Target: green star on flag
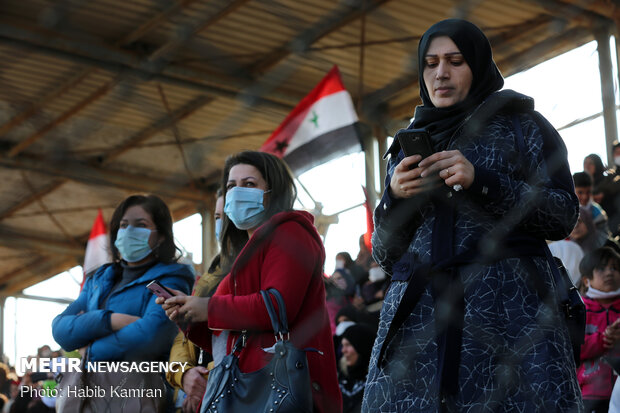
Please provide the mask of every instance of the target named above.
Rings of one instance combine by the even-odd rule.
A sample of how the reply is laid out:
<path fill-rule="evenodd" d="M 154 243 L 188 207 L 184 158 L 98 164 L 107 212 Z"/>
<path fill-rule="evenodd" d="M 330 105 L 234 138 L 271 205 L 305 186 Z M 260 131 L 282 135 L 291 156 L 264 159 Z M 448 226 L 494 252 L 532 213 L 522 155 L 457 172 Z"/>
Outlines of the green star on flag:
<path fill-rule="evenodd" d="M 359 123 L 350 95 L 343 85 L 338 68 L 334 66 L 315 88 L 295 107 L 261 147 L 261 151 L 268 152 L 284 159 L 295 174 L 300 174 L 309 169 L 320 164 L 361 149 L 358 129 Z"/>
<path fill-rule="evenodd" d="M 313 116 L 310 120 L 310 122 L 314 123 L 315 127 L 317 128 L 319 127 L 318 122 L 318 116 L 315 111 L 312 111 L 313 115 Z"/>

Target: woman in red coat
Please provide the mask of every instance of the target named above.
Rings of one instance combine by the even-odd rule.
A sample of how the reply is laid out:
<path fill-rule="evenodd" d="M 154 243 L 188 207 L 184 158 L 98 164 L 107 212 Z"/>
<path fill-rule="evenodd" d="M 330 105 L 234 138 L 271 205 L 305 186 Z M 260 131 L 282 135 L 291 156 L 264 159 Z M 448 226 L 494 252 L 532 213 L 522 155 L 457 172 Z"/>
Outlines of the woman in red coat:
<path fill-rule="evenodd" d="M 268 363 L 271 356 L 262 349 L 272 347 L 275 341 L 271 323 L 259 290 L 277 289 L 284 298 L 291 335 L 290 339 L 297 348 L 316 348 L 319 352 L 307 352 L 315 412 L 341 412 L 342 404 L 337 378 L 334 348 L 325 303 L 325 292 L 322 278 L 325 255 L 321 239 L 313 225 L 313 216 L 306 212 L 292 210 L 296 194 L 293 178 L 285 163 L 275 156 L 260 152 L 246 151 L 229 157 L 225 164 L 222 186 L 225 190 L 225 203 L 222 233 L 222 258 L 234 263 L 230 272 L 221 283 L 212 298 L 178 296 L 167 300 L 164 306 L 171 319 L 182 319 L 191 322 L 187 335 L 195 343 L 212 353 L 216 366 L 231 350 L 241 330 L 248 330 L 248 343 L 240 355 L 240 369 L 245 372 L 257 371 Z"/>

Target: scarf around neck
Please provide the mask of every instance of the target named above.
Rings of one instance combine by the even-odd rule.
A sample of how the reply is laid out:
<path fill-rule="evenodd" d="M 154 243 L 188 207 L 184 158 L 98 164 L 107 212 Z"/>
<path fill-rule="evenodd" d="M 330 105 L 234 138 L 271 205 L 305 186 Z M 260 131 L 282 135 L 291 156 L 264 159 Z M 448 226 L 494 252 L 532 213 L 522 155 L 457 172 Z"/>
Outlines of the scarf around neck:
<path fill-rule="evenodd" d="M 614 298 L 620 296 L 620 288 L 614 291 L 608 292 L 604 292 L 599 290 L 592 287 L 589 287 L 586 293 L 586 296 L 590 298 L 595 300 L 598 299 L 603 299 Z"/>

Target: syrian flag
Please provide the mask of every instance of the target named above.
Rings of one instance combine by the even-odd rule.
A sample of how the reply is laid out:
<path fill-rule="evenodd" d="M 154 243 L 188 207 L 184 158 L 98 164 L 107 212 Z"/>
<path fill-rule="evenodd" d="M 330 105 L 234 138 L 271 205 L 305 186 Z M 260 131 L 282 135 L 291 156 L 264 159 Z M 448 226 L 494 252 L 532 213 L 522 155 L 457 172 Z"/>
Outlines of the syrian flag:
<path fill-rule="evenodd" d="M 88 276 L 89 276 L 98 268 L 102 265 L 112 261 L 111 258 L 108 245 L 109 240 L 101 209 L 99 209 L 98 213 L 93 225 L 86 248 L 83 267 L 84 276 L 81 287 L 83 286 Z"/>
<path fill-rule="evenodd" d="M 265 142 L 259 150 L 271 153 L 285 160 L 293 172 L 298 175 L 320 164 L 344 155 L 361 150 L 359 123 L 350 95 L 343 85 L 338 67 L 334 66 L 315 88 L 298 104 L 282 123 Z"/>

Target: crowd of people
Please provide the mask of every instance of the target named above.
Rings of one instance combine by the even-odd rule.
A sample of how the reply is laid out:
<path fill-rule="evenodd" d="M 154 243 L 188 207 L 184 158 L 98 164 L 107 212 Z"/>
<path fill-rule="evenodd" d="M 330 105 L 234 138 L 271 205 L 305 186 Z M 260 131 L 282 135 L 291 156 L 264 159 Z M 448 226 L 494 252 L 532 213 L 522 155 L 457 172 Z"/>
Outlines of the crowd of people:
<path fill-rule="evenodd" d="M 197 412 L 209 383 L 209 372 L 230 354 L 238 352 L 240 371 L 251 372 L 267 366 L 276 337 L 260 291 L 277 289 L 285 304 L 291 344 L 306 351 L 314 412 L 457 412 L 466 411 L 589 412 L 620 411 L 620 386 L 615 377 L 620 369 L 620 248 L 614 238 L 620 234 L 620 143 L 612 148 L 616 166 L 608 169 L 597 155 L 586 156 L 583 171 L 570 175 L 564 143 L 553 127 L 535 110 L 532 98 L 502 88 L 503 79 L 492 58 L 491 46 L 483 32 L 469 21 L 450 19 L 435 24 L 421 36 L 418 52 L 421 102 L 408 129 L 427 131 L 435 153 L 425 158 L 405 152 L 398 134 L 391 147 L 384 193 L 376 210 L 372 246 L 360 237 L 356 260 L 346 251 L 336 254 L 334 274 L 324 275 L 325 250 L 310 213 L 293 210 L 296 193 L 293 176 L 283 160 L 263 152 L 245 151 L 230 156 L 225 163 L 215 209 L 215 234 L 221 249 L 206 273 L 196 278 L 192 267 L 181 263 L 172 232 L 172 218 L 166 204 L 156 196 L 131 195 L 117 206 L 110 223 L 110 248 L 114 261 L 100 268 L 86 282 L 77 300 L 55 318 L 52 327 L 55 340 L 67 351 L 76 350 L 85 361 L 162 360 L 189 363 L 184 371 L 151 376 L 149 384 L 164 390 L 159 397 L 141 400 L 139 410 Z M 551 259 L 547 249 L 563 260 L 574 283 L 579 286 L 587 311 L 586 333 L 580 360 L 574 360 L 568 328 L 557 306 Z M 48 406 L 49 400 L 35 398 L 19 411 L 17 399 L 9 412 L 34 412 L 35 405 Z M 0 383 L 0 391 L 9 401 L 17 377 Z M 170 295 L 154 296 L 146 286 L 156 280 Z M 48 376 L 37 383 L 29 375 L 18 385 L 45 386 Z M 57 411 L 74 411 L 65 405 Z"/>
<path fill-rule="evenodd" d="M 29 368 L 20 375 L 16 370 L 14 366 L 11 366 L 6 358 L 0 364 L 0 412 L 5 413 L 54 413 L 56 401 L 53 390 L 56 386 L 55 374 L 40 372 L 33 371 Z M 53 351 L 49 345 L 43 345 L 37 349 L 37 353 L 26 358 L 29 363 L 36 362 L 40 359 L 53 359 L 66 357 L 68 355 L 61 349 Z"/>

